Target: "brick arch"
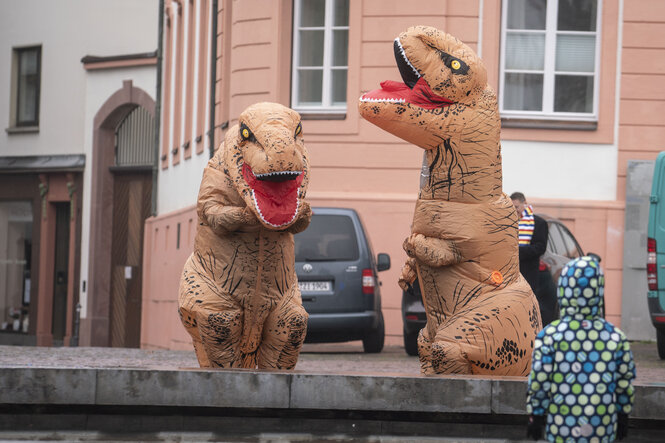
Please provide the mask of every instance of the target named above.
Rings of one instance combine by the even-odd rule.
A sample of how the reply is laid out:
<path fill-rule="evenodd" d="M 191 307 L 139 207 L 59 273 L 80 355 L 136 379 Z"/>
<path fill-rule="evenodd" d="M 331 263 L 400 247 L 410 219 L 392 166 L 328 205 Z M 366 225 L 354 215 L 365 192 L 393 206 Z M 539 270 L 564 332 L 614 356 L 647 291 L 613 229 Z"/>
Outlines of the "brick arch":
<path fill-rule="evenodd" d="M 122 88 L 113 93 L 99 109 L 93 120 L 93 140 L 91 166 L 90 232 L 89 241 L 88 300 L 86 318 L 81 321 L 81 337 L 82 345 L 101 346 L 109 346 L 110 298 L 110 279 L 113 205 L 113 176 L 109 169 L 114 163 L 114 134 L 117 126 L 136 107 L 141 106 L 155 118 L 156 104 L 149 94 L 140 88 L 134 87 L 131 80 L 125 80 Z"/>

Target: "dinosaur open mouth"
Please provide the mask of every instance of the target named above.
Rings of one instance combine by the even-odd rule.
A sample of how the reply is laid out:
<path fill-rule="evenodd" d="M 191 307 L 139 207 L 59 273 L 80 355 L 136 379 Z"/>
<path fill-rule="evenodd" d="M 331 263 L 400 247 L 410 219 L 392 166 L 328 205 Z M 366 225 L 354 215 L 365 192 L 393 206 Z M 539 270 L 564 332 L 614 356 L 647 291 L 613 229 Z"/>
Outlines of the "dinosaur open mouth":
<path fill-rule="evenodd" d="M 294 221 L 299 207 L 298 190 L 303 181 L 304 175 L 302 171 L 279 171 L 262 174 L 255 174 L 247 163 L 243 163 L 242 171 L 243 177 L 251 189 L 254 203 L 257 212 L 264 223 L 277 228 L 288 225 Z"/>
<path fill-rule="evenodd" d="M 380 83 L 381 89 L 373 90 L 368 92 L 361 96 L 360 101 L 369 102 L 379 102 L 408 103 L 426 109 L 437 109 L 454 103 L 454 102 L 433 92 L 425 80 L 407 58 L 405 53 L 397 37 L 394 43 L 395 58 L 403 83 L 388 80 Z"/>

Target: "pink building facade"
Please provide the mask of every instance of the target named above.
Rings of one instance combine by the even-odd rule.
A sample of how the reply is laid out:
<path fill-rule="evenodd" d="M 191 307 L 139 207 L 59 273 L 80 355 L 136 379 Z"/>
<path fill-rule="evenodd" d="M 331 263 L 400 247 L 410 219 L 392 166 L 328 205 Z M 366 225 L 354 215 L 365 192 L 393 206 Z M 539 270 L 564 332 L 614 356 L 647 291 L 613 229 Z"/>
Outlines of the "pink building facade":
<path fill-rule="evenodd" d="M 561 219 L 586 250 L 600 254 L 607 278 L 606 297 L 607 319 L 621 326 L 626 173 L 628 159 L 654 160 L 665 137 L 665 94 L 661 86 L 665 74 L 665 3 L 655 0 L 543 1 L 534 11 L 518 0 L 426 0 L 415 2 L 372 0 L 273 1 L 265 0 L 165 0 L 161 111 L 161 154 L 158 214 L 145 223 L 143 294 L 141 346 L 147 348 L 190 349 L 191 343 L 177 316 L 177 295 L 180 272 L 192 248 L 197 222 L 194 205 L 203 166 L 239 113 L 253 102 L 274 101 L 300 110 L 312 167 L 309 200 L 313 206 L 355 207 L 364 221 L 375 251 L 390 253 L 393 268 L 380 274 L 387 343 L 402 343 L 401 292 L 396 282 L 405 256 L 401 246 L 409 231 L 418 186 L 422 152 L 359 118 L 357 98 L 386 79 L 399 80 L 392 49 L 392 40 L 411 25 L 429 25 L 453 34 L 479 52 L 487 67 L 489 82 L 497 91 L 501 101 L 505 192 L 522 191 L 538 211 Z M 343 51 L 308 59 L 307 49 L 318 44 L 316 31 L 321 31 L 324 51 L 346 44 Z M 571 23 L 561 23 L 567 8 L 578 8 Z M 533 91 L 543 91 L 535 100 Z"/>

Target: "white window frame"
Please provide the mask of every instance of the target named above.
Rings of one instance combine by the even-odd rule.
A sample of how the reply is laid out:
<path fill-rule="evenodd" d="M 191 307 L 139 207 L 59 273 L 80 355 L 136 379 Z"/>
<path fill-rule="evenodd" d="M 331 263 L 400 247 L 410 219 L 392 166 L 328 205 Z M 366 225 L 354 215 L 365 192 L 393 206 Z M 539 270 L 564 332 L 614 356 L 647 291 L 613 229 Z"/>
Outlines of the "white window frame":
<path fill-rule="evenodd" d="M 598 0 L 596 15 L 596 31 L 557 31 L 557 16 L 559 0 L 547 0 L 545 39 L 545 51 L 544 69 L 536 71 L 518 70 L 511 71 L 505 69 L 506 56 L 505 52 L 506 48 L 508 4 L 509 0 L 502 0 L 501 27 L 500 70 L 499 86 L 500 96 L 500 112 L 502 117 L 525 119 L 587 121 L 598 122 L 598 115 L 600 80 L 600 49 L 602 14 L 602 6 L 603 0 Z M 585 73 L 575 72 L 555 71 L 556 53 L 556 40 L 557 34 L 570 35 L 595 35 L 595 41 L 594 82 L 593 113 L 554 112 L 555 74 L 568 74 L 579 75 Z M 505 74 L 510 72 L 544 74 L 543 83 L 543 96 L 542 111 L 528 111 L 504 110 Z M 528 33 L 532 30 L 520 30 L 519 33 Z M 540 29 L 532 32 L 543 33 Z"/>
<path fill-rule="evenodd" d="M 347 50 L 347 66 L 332 66 L 333 50 L 332 52 L 333 31 L 340 30 L 349 30 L 349 26 L 333 26 L 334 14 L 334 0 L 325 0 L 324 27 L 300 27 L 301 17 L 302 0 L 294 0 L 294 7 L 292 69 L 291 100 L 292 108 L 302 113 L 315 113 L 344 114 L 347 110 L 347 102 L 342 105 L 332 105 L 332 70 L 344 70 L 347 74 L 347 93 L 348 91 L 348 47 Z M 322 74 L 322 104 L 317 106 L 307 106 L 299 105 L 299 69 L 318 71 L 319 67 L 299 67 L 300 35 L 301 30 L 324 30 L 324 48 Z"/>

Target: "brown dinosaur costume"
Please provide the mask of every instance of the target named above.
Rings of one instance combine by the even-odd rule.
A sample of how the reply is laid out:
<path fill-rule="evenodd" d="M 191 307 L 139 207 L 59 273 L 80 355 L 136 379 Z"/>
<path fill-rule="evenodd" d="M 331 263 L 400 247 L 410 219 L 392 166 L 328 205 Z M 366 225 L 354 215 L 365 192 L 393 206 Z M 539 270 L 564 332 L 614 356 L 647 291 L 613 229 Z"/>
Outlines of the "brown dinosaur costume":
<path fill-rule="evenodd" d="M 308 164 L 299 113 L 276 103 L 258 103 L 247 108 L 239 117 L 237 125 L 229 129 L 223 144 L 205 168 L 199 192 L 197 210 L 199 221 L 194 250 L 185 265 L 180 285 L 179 312 L 182 322 L 192 338 L 201 367 L 229 367 L 292 369 L 295 365 L 305 337 L 308 316 L 303 308 L 294 267 L 294 234 L 303 230 L 309 225 L 311 209 L 304 199 L 308 181 Z"/>
<path fill-rule="evenodd" d="M 537 302 L 528 284 L 519 272 L 517 231 L 518 219 L 512 203 L 502 191 L 502 172 L 500 148 L 500 122 L 495 93 L 487 84 L 487 75 L 482 62 L 470 48 L 455 38 L 434 28 L 419 26 L 410 28 L 395 39 L 394 48 L 398 67 L 404 83 L 389 81 L 381 83 L 382 89 L 371 91 L 361 97 L 359 107 L 364 118 L 391 133 L 426 150 L 424 161 L 430 176 L 423 177 L 412 226 L 412 233 L 403 244 L 409 257 L 399 283 L 404 289 L 418 277 L 426 310 L 427 324 L 418 337 L 422 373 L 460 373 L 506 375 L 528 375 L 535 334 L 541 327 Z"/>

